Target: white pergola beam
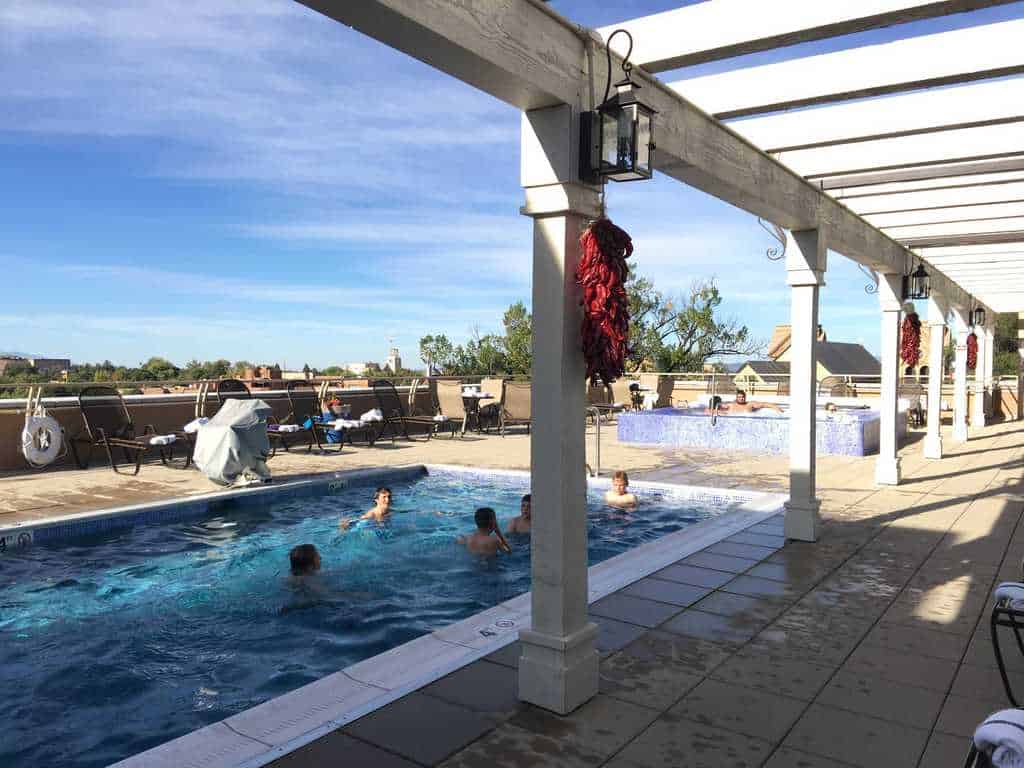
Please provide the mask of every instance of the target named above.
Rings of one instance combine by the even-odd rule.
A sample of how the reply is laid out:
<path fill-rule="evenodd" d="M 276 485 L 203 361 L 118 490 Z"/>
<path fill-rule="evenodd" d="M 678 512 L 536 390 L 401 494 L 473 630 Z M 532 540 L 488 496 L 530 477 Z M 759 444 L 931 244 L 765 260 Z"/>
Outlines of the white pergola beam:
<path fill-rule="evenodd" d="M 871 223 L 880 228 L 942 223 L 984 220 L 996 218 L 1024 217 L 1024 199 L 1012 202 L 982 205 L 972 205 L 872 214 L 866 214 L 865 218 Z"/>
<path fill-rule="evenodd" d="M 1005 184 L 977 187 L 927 191 L 846 199 L 842 201 L 852 210 L 863 216 L 876 214 L 918 211 L 969 206 L 986 206 L 1012 202 L 1024 199 L 1024 180 Z"/>
<path fill-rule="evenodd" d="M 880 138 L 932 133 L 955 128 L 1021 121 L 1024 117 L 1024 76 L 895 95 L 731 121 L 729 126 L 769 152 Z"/>
<path fill-rule="evenodd" d="M 883 228 L 886 233 L 899 240 L 906 240 L 945 236 L 962 236 L 980 234 L 1011 233 L 1024 231 L 1024 217 L 1015 217 L 1002 219 L 990 219 L 973 221 L 888 227 Z"/>
<path fill-rule="evenodd" d="M 935 259 L 947 257 L 968 258 L 996 257 L 1006 255 L 1012 256 L 1024 253 L 1024 238 L 1019 243 L 1005 242 L 1001 244 L 945 246 L 921 248 L 916 249 L 917 254 L 929 259 Z"/>
<path fill-rule="evenodd" d="M 1024 153 L 1024 126 L 1017 123 L 1004 124 L 951 130 L 942 132 L 873 140 L 814 148 L 779 152 L 774 154 L 796 172 L 811 178 L 877 171 L 921 165 L 991 159 Z"/>
<path fill-rule="evenodd" d="M 899 237 L 900 242 L 911 250 L 949 246 L 967 246 L 993 244 L 1018 243 L 1024 239 L 1024 230 L 1017 231 L 996 231 L 983 233 L 963 234 L 956 235 L 952 234 L 907 237 L 903 236 Z"/>
<path fill-rule="evenodd" d="M 954 84 L 1024 72 L 1024 20 L 1012 20 L 801 58 L 793 60 L 674 81 L 669 85 L 701 108 L 721 118 L 758 114 L 789 108 L 899 92 L 939 85 Z"/>
<path fill-rule="evenodd" d="M 587 57 L 587 37 L 581 28 L 537 0 L 475 0 L 471 4 L 446 0 L 301 0 L 303 4 L 526 111 L 567 102 L 578 110 L 590 108 L 590 82 L 604 83 L 607 68 L 600 44 Z M 902 272 L 910 260 L 906 248 L 873 227 L 775 159 L 725 127 L 653 77 L 636 70 L 633 78 L 643 86 L 644 97 L 657 112 L 655 167 L 659 171 L 792 231 L 819 229 L 831 250 L 881 272 Z M 955 297 L 968 294 L 938 273 L 932 277 L 938 287 Z M 593 73 L 587 74 L 588 58 L 593 62 Z"/>
<path fill-rule="evenodd" d="M 632 60 L 651 72 L 659 72 L 740 55 L 939 16 L 1003 4 L 1012 0 L 952 0 L 944 2 L 913 0 L 832 0 L 820 3 L 809 3 L 798 0 L 778 0 L 768 3 L 757 0 L 714 0 L 642 17 L 597 29 L 605 41 L 616 29 L 625 28 L 633 35 L 635 43 Z M 612 49 L 623 56 L 626 51 L 626 44 L 616 38 Z"/>
<path fill-rule="evenodd" d="M 861 186 L 846 188 L 832 188 L 829 193 L 838 200 L 849 201 L 882 195 L 905 195 L 936 190 L 959 190 L 970 194 L 976 187 L 998 186 L 1004 184 L 1024 181 L 1024 170 L 990 173 L 971 174 L 950 178 L 942 178 L 886 183 L 869 186 Z"/>
<path fill-rule="evenodd" d="M 856 189 L 861 193 L 870 193 L 873 188 L 882 185 L 906 182 L 947 180 L 953 182 L 966 176 L 1011 171 L 1024 171 L 1024 153 L 1013 157 L 988 160 L 930 165 L 874 172 L 832 176 L 814 180 L 822 190 L 841 190 L 844 195 L 853 194 Z"/>

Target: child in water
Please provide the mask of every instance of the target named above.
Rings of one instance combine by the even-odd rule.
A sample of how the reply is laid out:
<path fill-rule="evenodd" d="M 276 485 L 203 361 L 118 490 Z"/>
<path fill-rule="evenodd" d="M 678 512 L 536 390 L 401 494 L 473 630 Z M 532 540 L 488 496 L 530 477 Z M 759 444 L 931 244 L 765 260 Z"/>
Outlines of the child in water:
<path fill-rule="evenodd" d="M 387 487 L 380 487 L 375 491 L 374 498 L 374 507 L 358 518 L 351 518 L 345 519 L 340 522 L 339 527 L 343 530 L 347 529 L 355 522 L 363 520 L 373 520 L 379 523 L 384 521 L 389 518 L 391 511 L 392 491 Z"/>
<path fill-rule="evenodd" d="M 636 507 L 638 503 L 637 497 L 632 493 L 628 491 L 629 480 L 626 471 L 618 470 L 613 474 L 611 482 L 611 488 L 605 493 L 605 502 L 610 505 L 621 508 L 629 508 Z"/>
<path fill-rule="evenodd" d="M 498 526 L 495 511 L 487 506 L 476 510 L 475 519 L 477 530 L 468 535 L 458 537 L 457 543 L 465 545 L 468 550 L 474 554 L 495 555 L 500 550 L 510 554 L 511 550 Z"/>
<path fill-rule="evenodd" d="M 525 494 L 521 499 L 521 504 L 520 515 L 510 520 L 507 527 L 507 534 L 528 534 L 531 530 L 531 494 Z"/>

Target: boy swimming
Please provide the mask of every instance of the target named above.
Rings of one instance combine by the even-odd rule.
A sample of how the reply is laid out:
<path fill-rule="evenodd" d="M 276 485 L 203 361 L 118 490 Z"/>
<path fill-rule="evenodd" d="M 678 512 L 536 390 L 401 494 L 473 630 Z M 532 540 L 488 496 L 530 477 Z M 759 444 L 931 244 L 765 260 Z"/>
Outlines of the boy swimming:
<path fill-rule="evenodd" d="M 319 571 L 321 567 L 321 559 L 317 548 L 312 544 L 307 544 L 296 545 L 290 550 L 289 555 L 291 575 L 294 577 L 302 577 Z"/>
<path fill-rule="evenodd" d="M 507 526 L 507 533 L 512 534 L 528 534 L 531 530 L 531 517 L 532 513 L 531 506 L 531 494 L 525 494 L 521 499 L 520 515 L 510 520 Z"/>
<path fill-rule="evenodd" d="M 626 472 L 619 470 L 613 474 L 611 482 L 611 487 L 606 493 L 604 498 L 606 503 L 612 506 L 623 508 L 628 508 L 637 506 L 638 502 L 637 497 L 632 493 L 628 491 L 629 480 Z"/>
<path fill-rule="evenodd" d="M 465 545 L 468 550 L 474 554 L 495 555 L 500 550 L 510 554 L 511 549 L 498 527 L 495 511 L 488 507 L 477 508 L 475 515 L 475 521 L 478 529 L 469 535 L 457 537 L 457 543 Z"/>
<path fill-rule="evenodd" d="M 391 512 L 392 490 L 387 487 L 380 487 L 375 491 L 374 498 L 374 507 L 358 518 L 348 518 L 341 521 L 339 526 L 342 530 L 349 528 L 354 522 L 365 520 L 373 520 L 379 523 L 385 521 L 390 516 Z"/>

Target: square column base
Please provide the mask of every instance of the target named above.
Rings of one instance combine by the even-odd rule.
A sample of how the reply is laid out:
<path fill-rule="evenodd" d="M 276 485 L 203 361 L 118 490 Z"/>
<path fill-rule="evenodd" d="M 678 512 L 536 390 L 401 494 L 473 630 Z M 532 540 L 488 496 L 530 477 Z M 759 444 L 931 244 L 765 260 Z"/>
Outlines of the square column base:
<path fill-rule="evenodd" d="M 943 449 L 941 435 L 926 434 L 924 442 L 924 454 L 925 458 L 937 460 L 943 458 Z"/>
<path fill-rule="evenodd" d="M 820 500 L 816 499 L 795 501 L 791 499 L 784 504 L 784 534 L 787 539 L 802 541 L 813 542 L 817 540 L 820 529 Z"/>
<path fill-rule="evenodd" d="M 968 442 L 968 428 L 966 423 L 955 425 L 953 431 L 953 438 L 955 442 Z"/>
<path fill-rule="evenodd" d="M 562 715 L 567 715 L 598 694 L 599 674 L 599 655 L 594 646 L 598 628 L 594 622 L 588 622 L 583 628 L 566 637 L 548 635 L 530 629 L 519 632 L 523 651 L 519 661 L 518 676 L 519 699 Z"/>
<path fill-rule="evenodd" d="M 898 457 L 892 458 L 888 457 L 884 458 L 880 457 L 876 459 L 876 465 L 875 478 L 876 484 L 885 485 L 899 485 L 901 477 L 901 459 Z"/>

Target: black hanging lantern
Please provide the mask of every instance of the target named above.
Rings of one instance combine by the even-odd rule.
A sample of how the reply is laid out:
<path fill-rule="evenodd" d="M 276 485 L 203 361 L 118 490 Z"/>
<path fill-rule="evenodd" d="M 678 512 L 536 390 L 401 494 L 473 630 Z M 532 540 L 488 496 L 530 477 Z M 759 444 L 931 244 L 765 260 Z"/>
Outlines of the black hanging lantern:
<path fill-rule="evenodd" d="M 608 38 L 606 51 L 608 64 L 608 74 L 603 102 L 596 110 L 581 114 L 581 178 L 590 183 L 598 183 L 606 178 L 615 181 L 627 181 L 649 179 L 653 172 L 653 153 L 655 148 L 653 132 L 655 110 L 641 101 L 638 94 L 640 86 L 632 81 L 630 75 L 632 66 L 629 62 L 633 44 L 632 38 L 628 31 L 619 28 Z M 622 64 L 624 78 L 615 85 L 616 93 L 609 98 L 611 83 L 611 64 L 610 41 L 621 32 L 629 37 L 629 48 Z"/>
<path fill-rule="evenodd" d="M 986 312 L 984 308 L 979 306 L 974 309 L 972 316 L 972 325 L 977 328 L 983 327 L 986 322 Z"/>
<path fill-rule="evenodd" d="M 904 277 L 904 299 L 919 300 L 928 299 L 930 295 L 930 278 L 922 263 L 920 263 L 917 269 L 908 276 Z"/>

